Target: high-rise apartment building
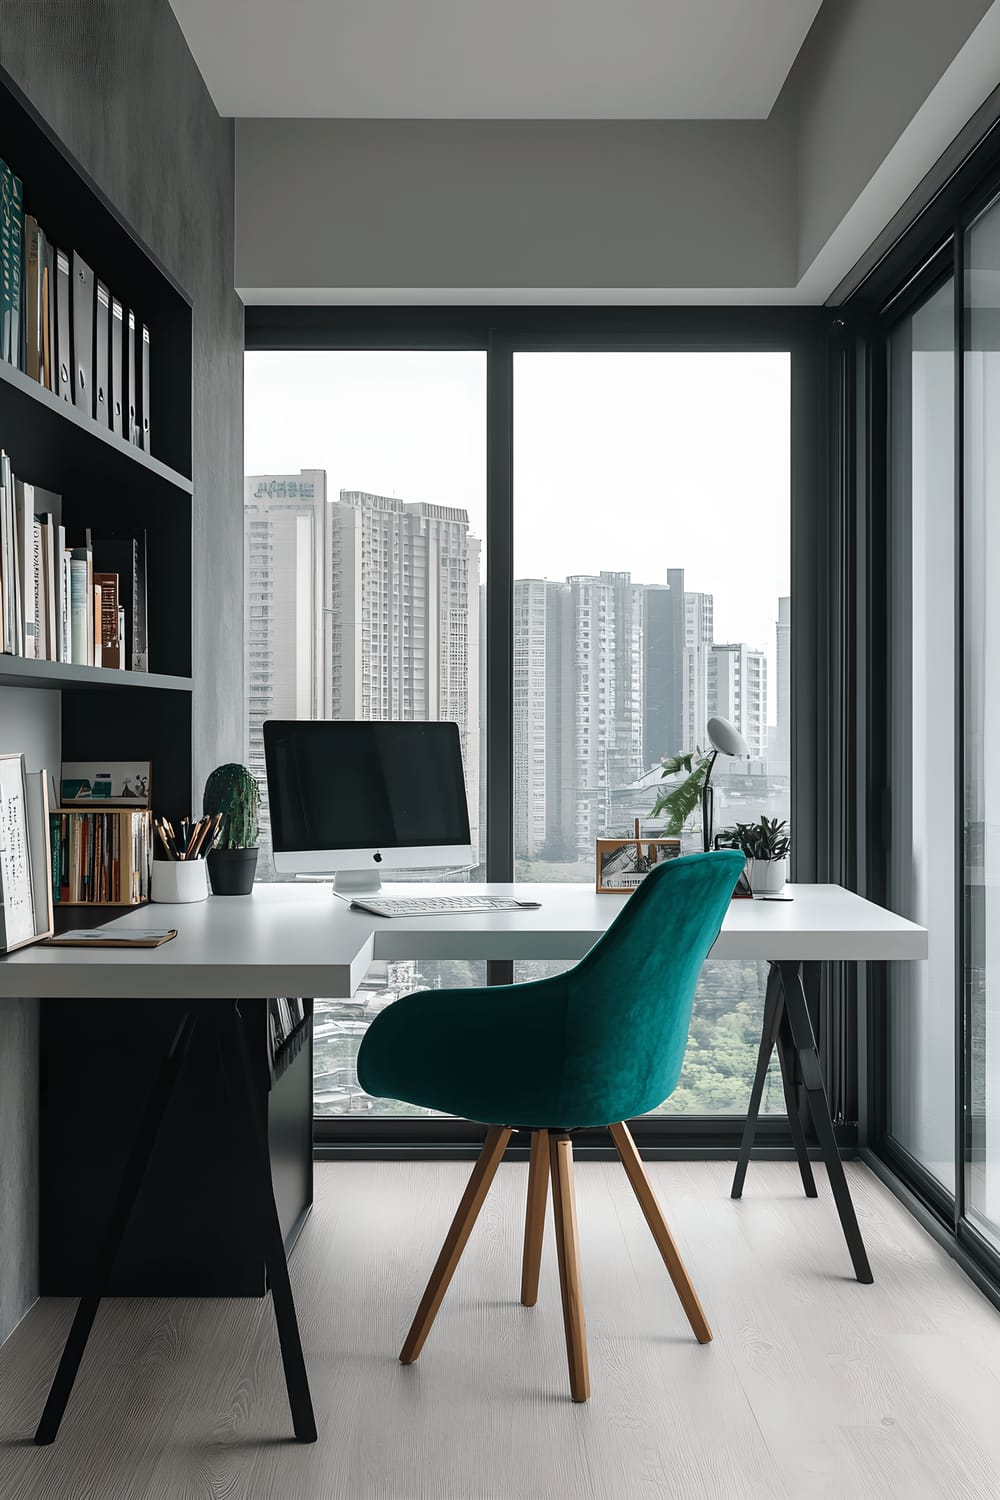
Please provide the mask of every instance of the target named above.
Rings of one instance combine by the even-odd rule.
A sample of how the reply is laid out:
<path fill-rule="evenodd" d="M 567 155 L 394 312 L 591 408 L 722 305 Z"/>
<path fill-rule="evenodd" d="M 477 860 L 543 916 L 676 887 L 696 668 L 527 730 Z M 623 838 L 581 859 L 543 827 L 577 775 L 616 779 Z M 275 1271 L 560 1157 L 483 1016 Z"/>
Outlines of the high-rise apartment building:
<path fill-rule="evenodd" d="M 712 644 L 708 664 L 708 716 L 718 715 L 731 721 L 744 736 L 751 760 L 765 759 L 768 753 L 766 716 L 767 700 L 767 667 L 765 654 L 742 643 Z"/>
<path fill-rule="evenodd" d="M 684 569 L 670 569 L 667 573 L 667 583 L 645 586 L 642 591 L 643 614 L 643 768 L 648 769 L 666 757 L 688 748 L 685 737 L 683 707 L 685 628 Z"/>
<path fill-rule="evenodd" d="M 322 717 L 329 711 L 324 668 L 323 626 L 326 591 L 324 530 L 326 503 L 326 474 L 320 470 L 304 470 L 296 474 L 247 476 L 244 481 L 245 625 L 244 636 L 248 737 L 247 763 L 261 786 L 261 870 L 265 874 L 269 863 L 270 840 L 262 730 L 265 719 Z"/>
<path fill-rule="evenodd" d="M 776 728 L 771 759 L 773 775 L 788 776 L 790 772 L 790 751 L 791 714 L 790 691 L 790 634 L 791 628 L 790 597 L 785 596 L 778 599 L 778 619 L 776 623 Z"/>
<path fill-rule="evenodd" d="M 527 579 L 514 582 L 514 824 L 515 850 L 520 857 L 572 858 L 576 853 L 573 838 L 573 775 L 574 717 L 572 641 L 570 634 L 570 587 L 555 581 Z"/>
<path fill-rule="evenodd" d="M 330 588 L 328 648 L 331 715 L 336 718 L 455 721 L 461 734 L 474 843 L 478 841 L 480 741 L 480 540 L 471 534 L 466 510 L 424 503 L 406 504 L 398 498 L 344 489 L 328 509 Z"/>
<path fill-rule="evenodd" d="M 682 695 L 681 704 L 683 740 L 678 748 L 689 752 L 696 747 L 705 745 L 708 711 L 708 678 L 709 660 L 714 631 L 714 595 L 688 591 L 684 595 L 685 627 L 682 673 Z"/>

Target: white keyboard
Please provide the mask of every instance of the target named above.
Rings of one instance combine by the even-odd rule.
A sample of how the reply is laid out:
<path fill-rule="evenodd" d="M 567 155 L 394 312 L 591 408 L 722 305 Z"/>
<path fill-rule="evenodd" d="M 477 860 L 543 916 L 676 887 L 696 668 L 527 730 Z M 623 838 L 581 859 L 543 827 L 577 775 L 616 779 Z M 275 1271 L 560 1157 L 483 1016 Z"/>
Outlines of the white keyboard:
<path fill-rule="evenodd" d="M 400 898 L 360 897 L 352 899 L 350 907 L 385 917 L 426 916 L 507 911 L 538 908 L 541 903 L 534 901 L 524 901 L 509 897 L 481 896 L 443 896 L 439 897 L 406 897 Z"/>

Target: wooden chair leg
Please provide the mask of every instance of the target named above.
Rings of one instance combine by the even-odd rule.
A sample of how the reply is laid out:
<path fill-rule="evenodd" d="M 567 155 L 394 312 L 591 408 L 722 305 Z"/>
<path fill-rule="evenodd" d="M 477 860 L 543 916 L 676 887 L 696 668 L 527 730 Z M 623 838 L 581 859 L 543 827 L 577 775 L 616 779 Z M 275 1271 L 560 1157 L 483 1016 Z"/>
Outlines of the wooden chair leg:
<path fill-rule="evenodd" d="M 537 1301 L 549 1175 L 549 1139 L 547 1130 L 534 1130 L 531 1136 L 528 1185 L 522 1266 L 521 1303 L 526 1306 L 534 1306 Z"/>
<path fill-rule="evenodd" d="M 437 1260 L 399 1356 L 401 1364 L 409 1364 L 417 1360 L 503 1156 L 512 1133 L 510 1128 L 493 1126 L 488 1129 L 486 1139 Z"/>
<path fill-rule="evenodd" d="M 574 1402 L 586 1402 L 590 1393 L 589 1374 L 579 1261 L 576 1209 L 573 1179 L 573 1159 L 571 1138 L 564 1134 L 550 1137 L 550 1163 L 557 1250 L 571 1393 Z"/>
<path fill-rule="evenodd" d="M 712 1341 L 711 1330 L 660 1208 L 631 1134 L 626 1124 L 622 1122 L 609 1126 L 611 1135 L 630 1182 L 695 1335 L 700 1344 Z"/>

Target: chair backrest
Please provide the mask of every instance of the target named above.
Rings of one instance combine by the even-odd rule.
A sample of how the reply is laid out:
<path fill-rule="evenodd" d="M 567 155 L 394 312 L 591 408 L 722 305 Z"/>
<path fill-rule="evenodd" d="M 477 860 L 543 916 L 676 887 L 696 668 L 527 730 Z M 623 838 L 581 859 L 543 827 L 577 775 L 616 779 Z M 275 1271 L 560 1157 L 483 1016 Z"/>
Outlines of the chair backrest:
<path fill-rule="evenodd" d="M 677 1085 L 687 1043 L 693 998 L 702 965 L 719 932 L 745 859 L 738 851 L 726 850 L 682 857 L 657 866 L 639 886 L 605 934 L 574 969 L 564 975 L 566 1005 L 557 1115 L 569 1124 L 603 1124 L 628 1119 L 658 1107 Z"/>

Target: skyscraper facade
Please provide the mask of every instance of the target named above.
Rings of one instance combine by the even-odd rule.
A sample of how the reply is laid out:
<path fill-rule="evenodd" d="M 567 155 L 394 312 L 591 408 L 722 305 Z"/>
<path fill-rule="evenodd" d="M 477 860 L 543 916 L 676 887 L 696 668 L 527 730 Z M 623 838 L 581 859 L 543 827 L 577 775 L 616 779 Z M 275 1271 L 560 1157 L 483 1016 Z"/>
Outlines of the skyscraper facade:
<path fill-rule="evenodd" d="M 245 629 L 244 638 L 248 736 L 247 763 L 261 786 L 261 869 L 266 874 L 271 849 L 262 731 L 266 718 L 320 718 L 328 712 L 323 634 L 326 587 L 325 539 L 326 479 L 324 471 L 308 470 L 295 474 L 246 476 L 244 494 Z"/>
<path fill-rule="evenodd" d="M 681 704 L 683 737 L 681 749 L 688 751 L 705 745 L 708 714 L 708 681 L 709 659 L 714 633 L 714 598 L 711 594 L 687 591 L 684 595 L 685 623 Z"/>
<path fill-rule="evenodd" d="M 778 599 L 778 618 L 776 624 L 776 713 L 777 719 L 772 758 L 774 775 L 786 777 L 790 775 L 791 729 L 790 677 L 790 634 L 791 630 L 790 597 L 784 596 Z"/>
<path fill-rule="evenodd" d="M 708 716 L 717 715 L 729 719 L 744 736 L 751 760 L 764 760 L 768 754 L 766 713 L 767 703 L 767 667 L 765 654 L 742 643 L 712 644 L 708 665 Z"/>
<path fill-rule="evenodd" d="M 648 585 L 642 589 L 643 621 L 643 759 L 646 770 L 668 756 L 690 748 L 685 738 L 683 707 L 685 630 L 684 569 L 669 569 L 666 584 Z"/>

